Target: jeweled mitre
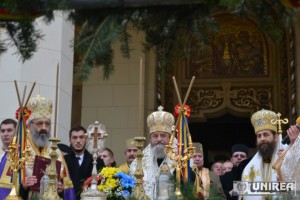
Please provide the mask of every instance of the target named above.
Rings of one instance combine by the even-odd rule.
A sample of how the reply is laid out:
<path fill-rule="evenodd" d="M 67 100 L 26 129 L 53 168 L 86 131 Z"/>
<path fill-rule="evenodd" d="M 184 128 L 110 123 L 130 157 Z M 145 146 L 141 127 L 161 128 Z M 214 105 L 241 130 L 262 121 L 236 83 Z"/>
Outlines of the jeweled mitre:
<path fill-rule="evenodd" d="M 52 104 L 51 100 L 41 96 L 39 94 L 35 97 L 30 99 L 27 105 L 27 106 L 31 111 L 32 112 L 28 120 L 30 121 L 36 118 L 47 118 L 51 119 L 52 117 Z"/>
<path fill-rule="evenodd" d="M 147 118 L 147 123 L 149 130 L 149 132 L 150 134 L 154 132 L 161 131 L 166 132 L 171 134 L 172 132 L 172 128 L 174 124 L 174 117 L 171 113 L 163 111 L 163 107 L 161 105 L 158 109 L 158 111 L 156 111 L 150 114 Z"/>
<path fill-rule="evenodd" d="M 266 129 L 274 131 L 277 133 L 277 123 L 273 123 L 277 121 L 277 116 L 275 112 L 269 110 L 265 110 L 263 109 L 259 111 L 258 111 L 253 114 L 251 118 L 251 122 L 254 128 L 255 132 L 256 133 L 262 130 L 266 130 Z"/>

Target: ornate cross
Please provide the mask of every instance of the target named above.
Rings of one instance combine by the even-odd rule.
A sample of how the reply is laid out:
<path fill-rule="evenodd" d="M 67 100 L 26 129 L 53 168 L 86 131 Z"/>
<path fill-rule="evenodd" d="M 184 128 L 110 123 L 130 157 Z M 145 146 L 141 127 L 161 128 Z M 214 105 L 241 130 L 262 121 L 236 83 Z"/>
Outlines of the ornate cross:
<path fill-rule="evenodd" d="M 278 134 L 282 135 L 280 134 L 282 134 L 282 129 L 281 124 L 287 124 L 289 122 L 287 118 L 281 119 L 281 113 L 277 113 L 277 120 L 273 120 L 272 118 L 271 123 L 273 124 L 277 124 L 278 126 Z"/>

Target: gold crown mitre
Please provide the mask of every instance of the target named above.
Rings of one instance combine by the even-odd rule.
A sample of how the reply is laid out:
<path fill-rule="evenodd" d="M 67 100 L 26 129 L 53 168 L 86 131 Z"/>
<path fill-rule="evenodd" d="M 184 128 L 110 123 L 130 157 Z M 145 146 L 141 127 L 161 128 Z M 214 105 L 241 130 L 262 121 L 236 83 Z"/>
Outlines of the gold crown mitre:
<path fill-rule="evenodd" d="M 203 147 L 201 143 L 193 143 L 193 147 L 195 147 L 195 153 L 199 153 L 203 155 Z"/>
<path fill-rule="evenodd" d="M 27 105 L 28 109 L 30 109 L 32 113 L 31 114 L 28 120 L 29 121 L 30 121 L 37 118 L 46 118 L 51 119 L 52 117 L 52 104 L 51 100 L 41 96 L 39 94 L 35 97 L 30 99 Z"/>
<path fill-rule="evenodd" d="M 277 122 L 276 124 L 277 117 L 276 113 L 272 111 L 263 109 L 259 111 L 258 111 L 253 114 L 251 118 L 251 122 L 254 128 L 255 132 L 256 133 L 262 130 L 268 130 L 275 131 L 277 134 Z M 272 123 L 273 122 L 275 123 Z"/>
<path fill-rule="evenodd" d="M 151 133 L 161 131 L 163 132 L 172 133 L 172 128 L 174 124 L 174 117 L 171 113 L 163 111 L 163 107 L 159 105 L 158 110 L 159 111 L 152 112 L 147 118 L 147 123 L 149 130 L 150 134 L 153 134 Z"/>
<path fill-rule="evenodd" d="M 137 146 L 137 143 L 134 138 L 129 138 L 131 139 L 127 139 L 126 142 L 126 148 L 135 147 Z"/>

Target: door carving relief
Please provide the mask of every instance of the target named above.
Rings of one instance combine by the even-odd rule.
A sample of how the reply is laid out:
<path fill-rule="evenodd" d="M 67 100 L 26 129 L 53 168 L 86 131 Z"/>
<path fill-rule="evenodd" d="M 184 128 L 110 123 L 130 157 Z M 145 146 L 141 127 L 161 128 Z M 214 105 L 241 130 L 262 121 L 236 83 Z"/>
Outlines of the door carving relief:
<path fill-rule="evenodd" d="M 187 60 L 178 62 L 177 66 L 171 71 L 169 71 L 169 77 L 159 83 L 161 87 L 160 91 L 163 91 L 161 103 L 165 106 L 166 110 L 173 111 L 174 106 L 178 103 L 171 80 L 171 76 L 174 75 L 178 81 L 178 86 L 182 94 L 186 94 L 192 75 L 196 78 L 187 103 L 191 108 L 191 114 L 190 121 L 205 121 L 209 118 L 216 118 L 228 113 L 238 117 L 250 117 L 252 113 L 260 109 L 270 109 L 281 113 L 285 116 L 291 119 L 294 115 L 291 110 L 290 90 L 291 86 L 290 71 L 295 65 L 287 67 L 295 57 L 294 54 L 286 54 L 287 49 L 290 48 L 287 44 L 294 40 L 293 34 L 285 35 L 286 38 L 281 43 L 277 43 L 271 40 L 268 35 L 260 30 L 254 20 L 241 18 L 225 14 L 215 15 L 220 25 L 219 32 L 209 38 L 206 44 L 195 41 L 190 44 L 196 45 L 197 49 Z"/>

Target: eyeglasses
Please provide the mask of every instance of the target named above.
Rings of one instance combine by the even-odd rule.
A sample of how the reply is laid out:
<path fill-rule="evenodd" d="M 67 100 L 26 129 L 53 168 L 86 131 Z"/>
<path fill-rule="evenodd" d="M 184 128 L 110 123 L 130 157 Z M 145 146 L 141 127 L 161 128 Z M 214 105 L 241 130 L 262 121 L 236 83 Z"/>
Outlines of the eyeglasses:
<path fill-rule="evenodd" d="M 39 121 L 37 122 L 30 122 L 33 124 L 39 127 L 42 127 L 44 123 L 45 127 L 50 127 L 51 126 L 51 122 L 45 121 Z"/>

